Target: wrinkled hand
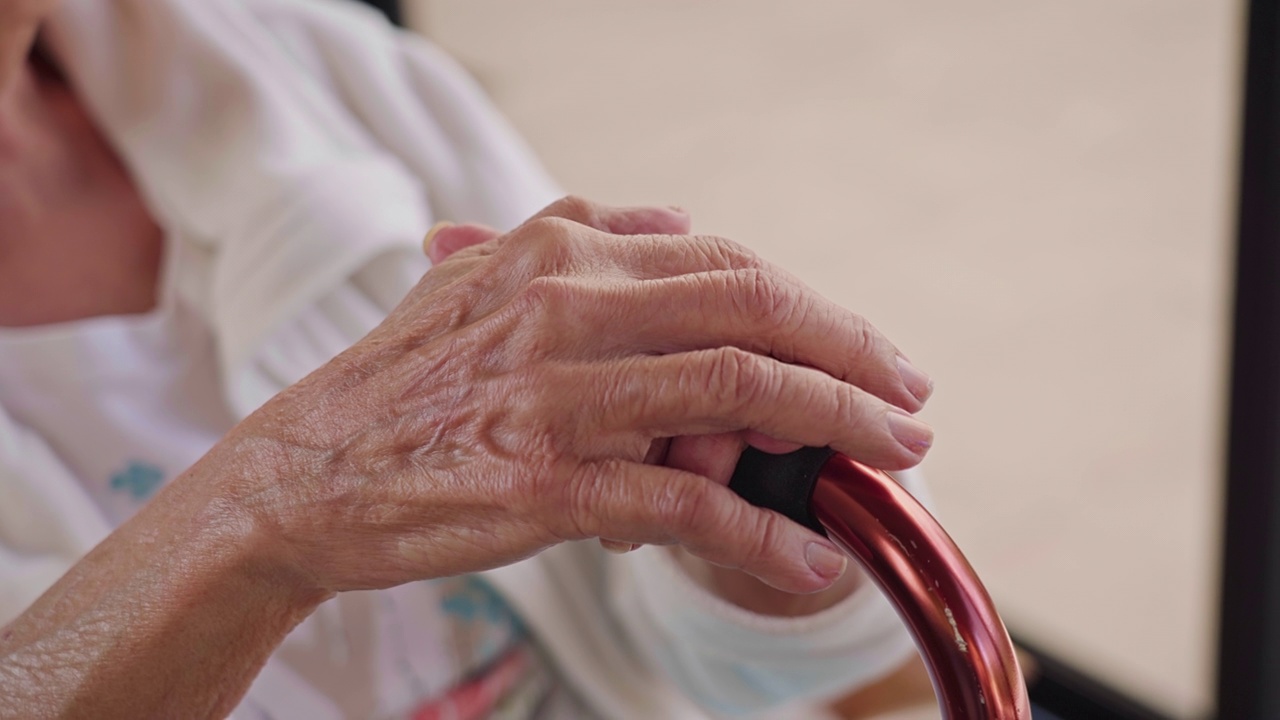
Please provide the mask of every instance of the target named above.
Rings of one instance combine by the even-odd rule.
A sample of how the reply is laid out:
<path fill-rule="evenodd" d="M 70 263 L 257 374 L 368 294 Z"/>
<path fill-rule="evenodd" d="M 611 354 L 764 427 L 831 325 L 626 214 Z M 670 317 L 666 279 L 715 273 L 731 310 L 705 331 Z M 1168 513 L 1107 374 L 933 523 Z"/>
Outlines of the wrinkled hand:
<path fill-rule="evenodd" d="M 685 216 L 664 209 L 609 209 L 571 198 L 558 202 L 507 235 L 463 248 L 431 270 L 375 332 L 243 421 L 222 445 L 255 469 L 222 489 L 320 589 L 332 591 L 390 586 L 412 580 L 471 572 L 513 562 L 560 542 L 597 537 L 624 543 L 678 544 L 708 562 L 745 571 L 788 593 L 827 588 L 837 573 L 823 555 L 836 552 L 828 541 L 774 513 L 753 508 L 724 487 L 745 433 L 768 449 L 781 443 L 827 445 L 885 470 L 909 467 L 920 461 L 932 438 L 929 428 L 909 416 L 928 394 L 928 384 L 867 321 L 831 303 L 740 246 L 721 238 L 631 233 L 641 226 L 687 230 Z"/>

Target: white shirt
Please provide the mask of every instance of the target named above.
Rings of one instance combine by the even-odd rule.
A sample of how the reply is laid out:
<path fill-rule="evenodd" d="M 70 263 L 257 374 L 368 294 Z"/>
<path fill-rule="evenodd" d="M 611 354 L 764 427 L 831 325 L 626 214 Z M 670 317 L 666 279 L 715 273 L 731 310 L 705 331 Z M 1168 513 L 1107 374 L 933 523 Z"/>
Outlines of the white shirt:
<path fill-rule="evenodd" d="M 172 276 L 183 248 L 170 244 L 158 308 L 142 315 L 101 317 L 40 327 L 0 328 L 0 403 L 15 421 L 46 439 L 107 525 L 116 527 L 135 513 L 156 491 L 198 460 L 235 422 L 223 396 L 210 329 L 172 288 Z M 409 584 L 377 593 L 346 593 L 324 604 L 287 637 L 251 687 L 235 717 L 316 720 L 328 718 L 443 718 L 498 717 L 525 720 L 555 712 L 587 717 L 508 605 L 480 578 L 455 578 Z"/>

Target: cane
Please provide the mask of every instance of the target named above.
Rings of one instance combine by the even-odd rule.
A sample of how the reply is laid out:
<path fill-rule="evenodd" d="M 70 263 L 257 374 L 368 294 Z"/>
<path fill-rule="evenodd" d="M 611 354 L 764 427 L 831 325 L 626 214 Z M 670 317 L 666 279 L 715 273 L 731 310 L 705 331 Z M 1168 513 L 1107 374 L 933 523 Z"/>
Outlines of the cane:
<path fill-rule="evenodd" d="M 944 717 L 948 720 L 1032 720 L 1026 687 L 1011 640 L 986 590 L 959 549 L 930 513 L 890 476 L 826 448 L 805 448 L 789 454 L 771 455 L 749 447 L 738 463 L 730 487 L 752 504 L 774 510 L 827 536 L 858 562 L 891 601 L 912 634 L 927 667 Z"/>

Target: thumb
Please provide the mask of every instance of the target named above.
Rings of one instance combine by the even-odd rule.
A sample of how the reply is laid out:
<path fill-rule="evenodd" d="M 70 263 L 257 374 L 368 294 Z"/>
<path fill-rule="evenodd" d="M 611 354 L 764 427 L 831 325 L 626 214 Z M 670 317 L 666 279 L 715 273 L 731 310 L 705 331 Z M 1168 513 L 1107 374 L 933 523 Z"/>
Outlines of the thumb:
<path fill-rule="evenodd" d="M 423 241 L 424 251 L 433 264 L 439 264 L 458 251 L 493 240 L 501 235 L 498 231 L 484 225 L 467 223 L 457 225 L 442 221 L 431 228 Z"/>

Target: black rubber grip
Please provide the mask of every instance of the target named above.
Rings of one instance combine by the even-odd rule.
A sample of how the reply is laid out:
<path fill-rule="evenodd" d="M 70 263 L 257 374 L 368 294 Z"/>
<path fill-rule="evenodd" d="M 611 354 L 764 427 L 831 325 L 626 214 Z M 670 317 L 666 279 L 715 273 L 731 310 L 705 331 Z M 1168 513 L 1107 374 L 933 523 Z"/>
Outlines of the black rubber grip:
<path fill-rule="evenodd" d="M 755 506 L 773 510 L 825 536 L 826 532 L 818 522 L 811 509 L 811 500 L 818 476 L 822 468 L 835 452 L 829 448 L 805 448 L 786 454 L 770 454 L 748 447 L 739 460 L 729 485 L 730 489 Z"/>

